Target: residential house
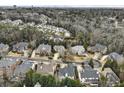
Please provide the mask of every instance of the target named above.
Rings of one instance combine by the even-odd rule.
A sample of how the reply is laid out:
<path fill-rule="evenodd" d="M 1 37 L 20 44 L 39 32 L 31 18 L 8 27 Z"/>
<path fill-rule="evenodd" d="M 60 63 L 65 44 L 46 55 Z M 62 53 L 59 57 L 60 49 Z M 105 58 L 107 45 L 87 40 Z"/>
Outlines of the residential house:
<path fill-rule="evenodd" d="M 3 73 L 5 73 L 8 77 L 9 79 L 12 75 L 12 70 L 11 69 L 13 68 L 11 68 L 13 64 L 17 63 L 16 62 L 16 59 L 12 58 L 2 58 L 0 61 L 0 77 L 3 77 Z"/>
<path fill-rule="evenodd" d="M 76 69 L 74 65 L 72 64 L 68 64 L 68 65 L 64 67 L 59 69 L 58 74 L 58 76 L 60 80 L 66 78 L 67 77 L 73 79 L 75 78 L 75 69 Z"/>
<path fill-rule="evenodd" d="M 27 60 L 23 61 L 20 65 L 19 63 L 14 70 L 13 76 L 13 80 L 20 80 L 24 79 L 24 78 L 26 74 L 31 68 L 33 64 L 33 62 L 29 60 Z"/>
<path fill-rule="evenodd" d="M 111 53 L 108 55 L 110 60 L 117 62 L 118 65 L 124 64 L 124 57 L 121 55 L 115 52 Z"/>
<path fill-rule="evenodd" d="M 13 22 L 9 19 L 4 19 L 6 20 L 1 20 L 0 23 L 7 24 L 11 24 Z"/>
<path fill-rule="evenodd" d="M 71 54 L 75 55 L 79 55 L 80 56 L 84 54 L 85 50 L 85 48 L 81 45 L 76 45 L 78 46 L 71 47 L 69 50 Z"/>
<path fill-rule="evenodd" d="M 49 45 L 41 44 L 41 46 L 40 44 L 36 50 L 35 49 L 35 54 L 41 56 L 42 55 L 46 55 L 44 56 L 52 54 L 51 53 L 51 45 Z"/>
<path fill-rule="evenodd" d="M 114 86 L 114 85 L 119 83 L 120 81 L 119 77 L 113 72 L 111 68 L 104 68 L 104 71 L 102 71 L 102 75 L 103 74 L 106 79 L 107 77 L 107 86 L 111 87 Z"/>
<path fill-rule="evenodd" d="M 2 58 L 4 59 L 0 60 L 0 77 L 3 77 L 3 73 L 7 75 L 8 79 L 12 81 L 17 81 L 25 77 L 26 72 L 27 72 L 31 69 L 32 65 L 33 62 L 29 60 L 25 59 L 11 58 Z"/>
<path fill-rule="evenodd" d="M 4 56 L 7 52 L 8 54 L 9 49 L 9 45 L 1 43 L 0 46 L 0 56 Z"/>
<path fill-rule="evenodd" d="M 44 63 L 46 62 L 37 64 L 36 71 L 38 73 L 46 75 L 54 75 L 54 71 L 55 71 L 56 64 L 52 63 Z"/>
<path fill-rule="evenodd" d="M 107 47 L 105 45 L 97 44 L 94 46 L 90 46 L 87 48 L 87 52 L 88 51 L 92 53 L 99 52 L 103 54 L 106 54 L 107 52 Z"/>
<path fill-rule="evenodd" d="M 83 66 L 83 69 L 84 70 L 80 71 L 79 76 L 81 83 L 86 84 L 88 84 L 92 86 L 98 86 L 99 82 L 99 72 L 96 70 L 92 69 L 88 63 L 89 62 L 85 62 Z"/>
<path fill-rule="evenodd" d="M 54 41 L 56 43 L 63 42 L 64 38 L 63 40 L 63 36 L 58 35 L 54 35 L 49 38 Z"/>
<path fill-rule="evenodd" d="M 65 47 L 60 45 L 61 46 L 56 46 L 58 45 L 54 46 L 54 48 L 53 48 L 55 52 L 59 53 L 61 55 L 59 56 L 64 56 L 65 52 Z"/>
<path fill-rule="evenodd" d="M 23 23 L 23 21 L 19 19 L 17 20 L 12 21 L 12 24 L 17 26 Z"/>
<path fill-rule="evenodd" d="M 28 48 L 28 45 L 30 45 L 26 42 L 20 42 L 18 43 L 14 45 L 13 44 L 13 48 L 12 51 L 15 52 L 23 54 L 25 50 L 29 49 Z"/>

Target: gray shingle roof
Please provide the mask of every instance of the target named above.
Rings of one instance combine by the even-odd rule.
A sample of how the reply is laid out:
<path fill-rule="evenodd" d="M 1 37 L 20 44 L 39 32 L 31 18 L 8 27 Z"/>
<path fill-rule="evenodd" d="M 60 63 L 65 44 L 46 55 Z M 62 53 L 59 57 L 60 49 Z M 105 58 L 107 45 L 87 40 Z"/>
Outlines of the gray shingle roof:
<path fill-rule="evenodd" d="M 107 52 L 107 47 L 103 45 L 99 44 L 94 45 L 96 46 L 88 47 L 87 49 L 88 51 L 95 52 L 100 52 L 104 54 Z"/>
<path fill-rule="evenodd" d="M 47 74 L 53 74 L 54 72 L 54 68 L 55 64 L 51 63 L 49 64 L 41 64 L 43 65 L 38 64 L 37 71 L 38 73 Z"/>
<path fill-rule="evenodd" d="M 7 58 L 0 60 L 0 67 L 2 68 L 3 67 L 7 67 L 15 63 L 16 61 L 16 59 L 5 59 Z"/>
<path fill-rule="evenodd" d="M 69 64 L 67 67 L 63 68 L 60 69 L 58 75 L 60 76 L 64 76 L 65 77 L 67 75 L 71 77 L 75 76 L 75 68 L 73 64 Z"/>
<path fill-rule="evenodd" d="M 36 54 L 37 53 L 50 54 L 51 52 L 51 45 L 47 45 L 41 44 L 41 46 L 40 44 L 36 50 Z"/>
<path fill-rule="evenodd" d="M 98 78 L 97 70 L 90 70 L 84 69 L 83 73 L 82 71 L 81 74 L 81 78 L 88 78 L 86 79 L 91 78 Z"/>
<path fill-rule="evenodd" d="M 97 71 L 97 70 L 92 69 L 90 65 L 89 66 L 88 62 L 85 62 L 84 67 L 84 69 L 80 72 L 81 78 L 81 79 L 85 79 L 85 82 L 89 82 L 93 84 L 96 83 L 94 84 L 98 83 L 99 75 Z"/>
<path fill-rule="evenodd" d="M 21 42 L 19 43 L 18 43 L 14 45 L 13 46 L 13 51 L 22 52 L 28 48 L 28 43 L 26 42 Z"/>
<path fill-rule="evenodd" d="M 110 58 L 111 58 L 119 64 L 123 64 L 124 62 L 124 57 L 115 52 L 109 54 Z"/>
<path fill-rule="evenodd" d="M 60 54 L 60 55 L 64 55 L 65 49 L 65 47 L 63 46 L 54 46 L 54 50 Z"/>
<path fill-rule="evenodd" d="M 79 45 L 73 47 L 71 47 L 70 52 L 73 54 L 83 55 L 84 51 L 85 53 L 85 48 L 83 46 Z"/>
<path fill-rule="evenodd" d="M 32 66 L 32 62 L 26 61 L 25 60 L 22 64 L 17 66 L 14 72 L 14 75 L 17 76 L 21 75 L 25 75 L 27 71 L 28 72 L 30 70 Z"/>
<path fill-rule="evenodd" d="M 103 72 L 102 72 L 104 76 L 108 78 L 109 79 L 109 83 L 110 82 L 116 83 L 120 81 L 119 77 L 113 72 L 111 68 L 105 68 Z"/>
<path fill-rule="evenodd" d="M 10 46 L 6 44 L 0 43 L 0 51 L 8 51 L 9 47 Z"/>

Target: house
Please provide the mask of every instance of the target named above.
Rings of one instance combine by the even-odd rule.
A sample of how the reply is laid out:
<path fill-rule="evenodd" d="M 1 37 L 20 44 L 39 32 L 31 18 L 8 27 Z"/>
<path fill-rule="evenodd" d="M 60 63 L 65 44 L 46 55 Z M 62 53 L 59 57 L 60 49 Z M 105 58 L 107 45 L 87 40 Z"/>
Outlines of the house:
<path fill-rule="evenodd" d="M 40 44 L 36 50 L 35 49 L 35 54 L 41 56 L 42 55 L 46 55 L 44 56 L 52 54 L 51 53 L 51 45 L 49 45 L 41 44 L 41 46 Z"/>
<path fill-rule="evenodd" d="M 66 78 L 67 77 L 73 79 L 75 78 L 75 69 L 76 69 L 74 65 L 72 64 L 68 64 L 68 65 L 64 67 L 59 69 L 58 74 L 58 76 L 60 80 Z"/>
<path fill-rule="evenodd" d="M 117 62 L 118 65 L 124 64 L 124 57 L 121 55 L 115 52 L 111 53 L 108 55 L 110 60 Z"/>
<path fill-rule="evenodd" d="M 81 72 L 80 70 L 79 76 L 81 83 L 85 84 L 83 83 L 88 84 L 92 86 L 98 86 L 99 80 L 99 72 L 98 71 L 93 69 L 89 66 L 88 62 L 85 62 L 83 66 L 83 70 Z"/>
<path fill-rule="evenodd" d="M 9 49 L 9 45 L 1 43 L 0 44 L 0 56 L 2 56 L 7 53 L 8 53 Z"/>
<path fill-rule="evenodd" d="M 33 62 L 29 60 L 23 60 L 22 62 L 21 60 L 21 64 L 18 60 L 18 63 L 17 61 L 15 65 L 16 65 L 14 69 L 12 69 L 12 72 L 11 81 L 19 81 L 24 79 L 27 72 L 30 71 L 30 70 L 32 66 Z"/>
<path fill-rule="evenodd" d="M 17 26 L 23 23 L 23 21 L 19 19 L 17 20 L 12 21 L 12 24 Z"/>
<path fill-rule="evenodd" d="M 87 48 L 87 52 L 88 51 L 92 53 L 99 52 L 103 54 L 106 54 L 107 52 L 107 47 L 103 45 L 99 44 L 94 45 L 96 46 L 90 46 Z"/>
<path fill-rule="evenodd" d="M 29 49 L 28 48 L 28 45 L 30 45 L 26 42 L 20 42 L 18 43 L 14 45 L 13 44 L 13 48 L 12 51 L 15 52 L 23 54 L 25 50 Z"/>
<path fill-rule="evenodd" d="M 105 77 L 107 78 L 107 86 L 111 87 L 114 86 L 114 85 L 119 83 L 120 81 L 119 77 L 113 72 L 111 68 L 104 68 L 104 72 L 103 70 L 102 73 L 104 76 Z"/>
<path fill-rule="evenodd" d="M 10 24 L 13 22 L 9 19 L 4 19 L 6 20 L 1 20 L 0 23 L 7 24 L 9 23 Z"/>
<path fill-rule="evenodd" d="M 17 81 L 24 78 L 26 73 L 27 72 L 31 69 L 32 65 L 33 62 L 29 60 L 25 59 L 11 58 L 2 58 L 4 59 L 0 60 L 0 77 L 4 76 L 3 75 L 4 72 L 7 76 L 8 76 L 9 80 L 13 81 Z"/>
<path fill-rule="evenodd" d="M 9 78 L 12 76 L 12 68 L 11 67 L 16 63 L 16 59 L 12 58 L 2 58 L 0 61 L 0 77 L 2 77 L 4 72 L 5 73 L 6 73 Z"/>
<path fill-rule="evenodd" d="M 65 52 L 65 47 L 60 45 L 61 46 L 56 46 L 58 45 L 54 46 L 54 48 L 53 48 L 55 52 L 59 53 L 61 55 L 59 56 L 64 56 Z"/>
<path fill-rule="evenodd" d="M 84 54 L 85 50 L 85 48 L 81 45 L 76 45 L 78 46 L 71 47 L 69 50 L 71 54 L 75 55 L 79 55 L 80 56 Z"/>
<path fill-rule="evenodd" d="M 58 35 L 54 35 L 50 37 L 50 40 L 52 40 L 57 43 L 62 42 L 63 42 L 64 38 L 63 40 L 63 36 Z"/>
<path fill-rule="evenodd" d="M 36 72 L 41 74 L 48 75 L 54 75 L 54 71 L 55 71 L 56 64 L 52 63 L 41 63 L 37 64 Z"/>
<path fill-rule="evenodd" d="M 8 52 L 9 48 L 9 45 L 1 43 L 0 44 L 0 52 Z"/>

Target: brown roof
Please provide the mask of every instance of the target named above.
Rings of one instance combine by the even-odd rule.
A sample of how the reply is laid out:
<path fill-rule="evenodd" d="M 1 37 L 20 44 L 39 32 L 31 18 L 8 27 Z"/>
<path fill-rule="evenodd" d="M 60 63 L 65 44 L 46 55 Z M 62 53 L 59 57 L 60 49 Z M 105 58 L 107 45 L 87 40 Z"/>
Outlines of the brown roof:
<path fill-rule="evenodd" d="M 54 70 L 55 64 L 51 63 L 49 64 L 41 64 L 43 65 L 38 64 L 37 72 L 39 73 L 48 74 L 53 74 L 54 72 Z"/>

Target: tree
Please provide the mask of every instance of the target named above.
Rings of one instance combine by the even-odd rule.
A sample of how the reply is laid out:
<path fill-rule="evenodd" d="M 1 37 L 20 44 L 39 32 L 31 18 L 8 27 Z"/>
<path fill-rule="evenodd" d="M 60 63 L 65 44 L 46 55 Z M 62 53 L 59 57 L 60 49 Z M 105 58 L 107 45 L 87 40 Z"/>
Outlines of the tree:
<path fill-rule="evenodd" d="M 114 71 L 117 76 L 119 76 L 120 72 L 120 68 L 117 63 L 118 62 L 114 61 L 108 60 L 105 64 L 103 68 L 109 67 Z"/>
<path fill-rule="evenodd" d="M 60 83 L 60 86 L 63 87 L 67 86 L 68 87 L 81 87 L 82 85 L 79 80 L 75 80 L 68 78 L 63 79 Z"/>
<path fill-rule="evenodd" d="M 115 85 L 115 87 L 124 87 L 124 82 L 120 82 L 122 83 Z"/>
<path fill-rule="evenodd" d="M 41 75 L 37 73 L 34 72 L 32 75 L 32 80 L 33 86 L 38 82 L 40 81 L 41 77 Z"/>
<path fill-rule="evenodd" d="M 33 83 L 34 85 L 32 78 L 33 80 L 33 75 L 34 71 L 31 69 L 30 71 L 26 73 L 26 76 L 23 82 L 27 87 L 33 87 L 34 86 Z"/>
<path fill-rule="evenodd" d="M 93 68 L 94 68 L 93 59 L 91 58 L 89 62 L 89 65 Z"/>
<path fill-rule="evenodd" d="M 107 78 L 102 75 L 101 74 L 100 81 L 101 86 L 104 86 L 105 87 L 107 83 Z"/>
<path fill-rule="evenodd" d="M 56 87 L 57 86 L 57 82 L 55 78 L 56 77 L 54 77 L 50 75 L 46 76 L 41 76 L 40 79 L 39 83 L 40 83 L 42 87 Z"/>
<path fill-rule="evenodd" d="M 27 87 L 33 87 L 38 81 L 40 83 L 42 87 L 53 87 L 57 86 L 58 82 L 55 78 L 54 76 L 49 75 L 45 75 L 39 74 L 35 72 L 32 70 L 30 70 L 30 71 L 26 73 L 26 76 L 24 80 L 18 83 L 18 85 L 22 86 L 23 85 L 25 84 Z"/>
<path fill-rule="evenodd" d="M 60 81 L 53 76 L 51 75 L 45 75 L 39 74 L 31 70 L 30 71 L 26 73 L 26 75 L 25 79 L 19 82 L 17 82 L 16 81 L 15 86 L 22 87 L 24 85 L 26 85 L 28 87 L 33 87 L 38 81 L 40 83 L 41 87 L 62 87 L 66 86 L 71 87 L 81 87 L 82 85 L 79 80 L 75 80 L 67 78 L 66 78 L 61 81 Z"/>

